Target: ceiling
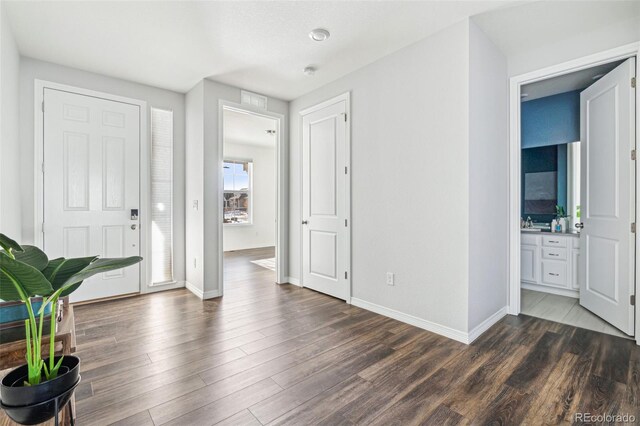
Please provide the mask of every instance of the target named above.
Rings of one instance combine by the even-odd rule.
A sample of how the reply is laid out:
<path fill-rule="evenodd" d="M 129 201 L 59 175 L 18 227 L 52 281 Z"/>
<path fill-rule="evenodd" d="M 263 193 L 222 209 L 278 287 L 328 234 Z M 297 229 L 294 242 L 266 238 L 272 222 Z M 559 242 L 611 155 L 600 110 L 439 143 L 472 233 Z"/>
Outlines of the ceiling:
<path fill-rule="evenodd" d="M 207 78 L 286 100 L 290 100 L 317 88 L 401 48 L 422 39 L 467 17 L 515 3 L 510 1 L 193 1 L 19 1 L 3 1 L 19 50 L 25 56 L 180 92 L 188 92 L 200 79 Z M 314 42 L 308 36 L 309 31 L 322 26 L 332 33 L 326 42 Z M 302 71 L 308 65 L 317 66 L 315 76 L 305 76 Z"/>
<path fill-rule="evenodd" d="M 544 97 L 567 92 L 577 90 L 581 90 L 587 88 L 597 80 L 596 76 L 606 74 L 624 61 L 618 61 L 605 64 L 556 77 L 522 86 L 521 93 L 529 95 L 525 97 L 521 101 L 528 101 Z"/>
<path fill-rule="evenodd" d="M 591 31 L 610 26 L 617 26 L 622 22 L 634 19 L 640 16 L 640 1 L 635 0 L 629 1 L 602 0 L 598 1 L 537 1 L 480 14 L 473 17 L 473 21 L 477 23 L 507 57 L 514 56 L 573 37 L 579 37 L 581 33 Z"/>
<path fill-rule="evenodd" d="M 224 110 L 223 114 L 224 124 L 224 144 L 229 143 L 254 146 L 265 148 L 274 148 L 276 139 L 275 134 L 268 134 L 266 130 L 276 130 L 276 120 L 268 118 L 231 110 Z"/>

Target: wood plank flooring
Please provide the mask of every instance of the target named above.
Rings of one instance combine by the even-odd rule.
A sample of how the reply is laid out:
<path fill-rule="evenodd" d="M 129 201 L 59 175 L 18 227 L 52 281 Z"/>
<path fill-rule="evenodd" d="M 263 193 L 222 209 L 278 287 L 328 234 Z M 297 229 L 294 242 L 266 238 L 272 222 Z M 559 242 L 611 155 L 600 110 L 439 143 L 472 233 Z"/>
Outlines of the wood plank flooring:
<path fill-rule="evenodd" d="M 290 285 L 275 285 L 273 272 L 248 262 L 256 258 L 273 256 L 269 249 L 229 253 L 225 263 L 227 284 L 224 298 L 202 302 L 185 289 L 77 307 L 78 354 L 82 360 L 82 383 L 77 392 L 78 425 L 244 425 L 367 424 L 380 425 L 443 424 L 550 424 L 572 422 L 574 413 L 609 414 L 628 413 L 640 418 L 640 349 L 630 340 L 526 316 L 505 318 L 473 344 L 468 346 L 346 304 L 327 296 Z"/>

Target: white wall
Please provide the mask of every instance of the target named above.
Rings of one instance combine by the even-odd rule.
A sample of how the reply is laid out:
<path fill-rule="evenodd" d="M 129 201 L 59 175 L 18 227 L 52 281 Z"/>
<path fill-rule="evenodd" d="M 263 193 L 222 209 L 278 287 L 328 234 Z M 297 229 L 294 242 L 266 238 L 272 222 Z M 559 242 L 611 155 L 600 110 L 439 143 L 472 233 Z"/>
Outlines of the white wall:
<path fill-rule="evenodd" d="M 551 44 L 532 50 L 527 50 L 508 58 L 508 72 L 511 77 L 533 71 L 614 48 L 627 44 L 640 41 L 640 18 L 635 17 L 624 21 L 587 32 L 576 34 L 568 39 L 558 40 Z"/>
<path fill-rule="evenodd" d="M 507 305 L 508 271 L 508 220 L 509 202 L 508 181 L 509 177 L 508 112 L 508 86 L 506 58 L 474 22 L 470 22 L 469 69 L 469 331 L 477 326 Z"/>
<path fill-rule="evenodd" d="M 23 231 L 22 235 L 24 242 L 32 242 L 34 238 L 34 86 L 34 80 L 38 79 L 146 101 L 149 107 L 157 107 L 173 110 L 174 114 L 174 212 L 174 276 L 177 281 L 185 281 L 185 261 L 184 257 L 185 247 L 185 204 L 183 195 L 185 191 L 185 145 L 184 141 L 185 127 L 184 121 L 185 113 L 184 109 L 185 95 L 178 93 L 101 75 L 29 58 L 22 57 L 20 68 L 20 175 L 22 198 Z"/>
<path fill-rule="evenodd" d="M 219 196 L 222 180 L 222 164 L 216 160 L 219 156 L 222 141 L 219 134 L 219 122 L 220 102 L 224 100 L 240 104 L 241 89 L 206 79 L 203 82 L 203 120 L 204 138 L 202 147 L 192 146 L 192 138 L 187 138 L 187 163 L 203 162 L 207 166 L 203 168 L 202 187 L 192 193 L 186 202 L 190 207 L 193 200 L 197 199 L 202 201 L 201 206 L 203 218 L 203 232 L 197 235 L 195 229 L 187 229 L 187 253 L 202 253 L 202 288 L 195 289 L 205 298 L 217 297 L 222 291 L 222 283 L 219 278 L 222 265 L 221 259 L 222 249 L 218 223 L 218 214 L 222 208 L 222 202 Z M 285 116 L 283 126 L 284 131 L 282 144 L 285 158 L 288 158 L 288 123 L 289 103 L 278 99 L 268 98 L 268 110 Z M 288 192 L 282 193 L 282 205 L 288 205 Z M 193 267 L 193 258 L 187 257 L 188 269 Z M 284 224 L 288 224 L 288 218 L 285 214 Z M 287 250 L 285 238 L 282 249 Z M 193 114 L 193 110 L 189 109 L 187 114 Z M 284 179 L 288 179 L 288 173 L 285 173 Z M 197 143 L 197 137 L 193 142 Z"/>
<path fill-rule="evenodd" d="M 203 160 L 204 138 L 204 83 L 201 81 L 186 94 L 185 103 L 185 162 L 185 204 L 185 211 L 186 225 L 185 229 L 186 241 L 186 281 L 202 293 L 204 285 L 204 216 L 203 212 L 204 208 L 203 196 L 204 192 L 204 164 Z"/>
<path fill-rule="evenodd" d="M 252 225 L 224 225 L 223 251 L 237 250 L 275 246 L 276 237 L 276 147 L 264 147 L 246 144 L 225 140 L 224 145 L 224 158 L 247 160 L 253 160 L 252 199 Z"/>
<path fill-rule="evenodd" d="M 20 180 L 20 164 L 19 160 L 21 140 L 19 136 L 19 76 L 20 56 L 4 10 L 5 6 L 3 2 L 0 6 L 0 125 L 0 231 L 22 242 L 22 216 L 19 178 Z"/>
<path fill-rule="evenodd" d="M 381 59 L 322 88 L 291 102 L 290 147 L 290 276 L 300 279 L 300 194 L 301 132 L 299 111 L 350 90 L 352 103 L 352 297 L 461 332 L 467 332 L 469 253 L 468 223 L 469 219 L 468 78 L 469 69 L 468 42 L 468 21 L 465 20 L 426 39 Z M 384 279 L 387 271 L 396 273 L 396 286 L 387 286 Z"/>

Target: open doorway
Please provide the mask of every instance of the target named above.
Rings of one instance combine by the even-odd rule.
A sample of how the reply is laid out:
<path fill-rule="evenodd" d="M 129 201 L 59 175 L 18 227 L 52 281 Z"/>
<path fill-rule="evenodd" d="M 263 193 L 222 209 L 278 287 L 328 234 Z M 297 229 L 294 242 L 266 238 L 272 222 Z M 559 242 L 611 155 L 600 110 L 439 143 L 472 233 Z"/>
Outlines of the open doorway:
<path fill-rule="evenodd" d="M 278 119 L 235 108 L 223 108 L 222 114 L 223 126 L 223 179 L 222 198 L 223 210 L 222 214 L 223 228 L 223 282 L 225 291 L 254 292 L 261 287 L 277 282 L 277 254 L 278 172 Z"/>
<path fill-rule="evenodd" d="M 512 79 L 512 182 L 512 214 L 518 213 L 517 232 L 512 219 L 511 269 L 519 271 L 516 288 L 512 274 L 510 290 L 510 311 L 623 337 L 634 337 L 635 332 L 636 208 L 636 93 L 634 85 L 637 67 L 634 52 L 596 61 L 590 65 L 567 67 L 564 72 L 548 70 L 536 76 L 526 76 Z M 515 109 L 515 94 L 520 98 Z"/>

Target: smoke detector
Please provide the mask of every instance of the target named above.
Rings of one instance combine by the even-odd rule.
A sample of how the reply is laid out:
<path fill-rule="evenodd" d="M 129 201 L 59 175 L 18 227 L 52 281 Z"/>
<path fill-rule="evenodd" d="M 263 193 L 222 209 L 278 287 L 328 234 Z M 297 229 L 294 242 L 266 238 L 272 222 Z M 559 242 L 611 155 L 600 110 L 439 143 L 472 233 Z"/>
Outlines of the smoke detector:
<path fill-rule="evenodd" d="M 312 66 L 306 66 L 303 71 L 305 75 L 309 76 L 313 76 L 315 74 L 316 70 L 316 68 Z"/>
<path fill-rule="evenodd" d="M 318 28 L 313 30 L 309 33 L 309 37 L 313 40 L 319 42 L 320 42 L 324 41 L 330 37 L 330 34 L 328 30 L 320 28 Z"/>

